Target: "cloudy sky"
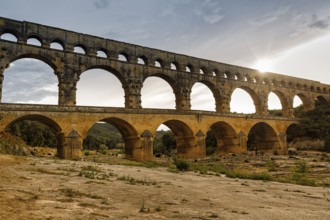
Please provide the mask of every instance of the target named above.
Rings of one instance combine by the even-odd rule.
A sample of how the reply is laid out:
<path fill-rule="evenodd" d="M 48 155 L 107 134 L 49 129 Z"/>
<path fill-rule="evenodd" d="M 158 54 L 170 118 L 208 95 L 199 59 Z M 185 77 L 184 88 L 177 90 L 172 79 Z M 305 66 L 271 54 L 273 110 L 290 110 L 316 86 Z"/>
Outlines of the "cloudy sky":
<path fill-rule="evenodd" d="M 242 66 L 251 67 L 298 77 L 316 80 L 330 85 L 330 0 L 169 0 L 36 0 L 0 0 L 0 15 L 11 19 L 24 20 L 117 40 L 184 54 Z M 51 69 L 45 64 L 31 60 L 20 60 L 15 62 L 5 72 L 3 102 L 48 103 L 57 104 L 57 81 Z M 94 70 L 83 74 L 78 85 L 77 100 L 79 105 L 124 106 L 123 92 L 120 83 L 113 75 L 107 72 Z M 145 82 L 142 92 L 142 107 L 153 107 L 174 108 L 174 96 L 169 86 L 159 78 L 150 78 Z M 192 96 L 192 109 L 214 110 L 214 102 L 211 92 L 201 84 L 197 84 L 193 87 Z M 232 97 L 232 111 L 253 113 L 254 109 L 247 108 L 250 97 L 245 98 L 245 92 L 235 91 Z M 277 97 L 270 97 L 270 105 L 272 109 L 278 107 Z"/>

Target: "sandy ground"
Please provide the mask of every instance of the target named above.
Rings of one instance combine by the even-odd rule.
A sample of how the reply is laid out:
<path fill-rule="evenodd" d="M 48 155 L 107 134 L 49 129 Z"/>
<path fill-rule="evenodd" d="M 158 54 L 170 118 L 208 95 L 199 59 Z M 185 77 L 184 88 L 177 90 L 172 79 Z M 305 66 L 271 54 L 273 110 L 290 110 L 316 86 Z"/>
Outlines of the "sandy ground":
<path fill-rule="evenodd" d="M 183 173 L 171 173 L 165 168 L 149 168 L 102 164 L 89 162 L 73 161 L 39 158 L 16 157 L 7 155 L 0 155 L 0 219 L 282 219 L 330 219 L 330 188 L 302 186 L 282 183 L 235 179 L 219 176 L 202 175 L 191 172 Z"/>

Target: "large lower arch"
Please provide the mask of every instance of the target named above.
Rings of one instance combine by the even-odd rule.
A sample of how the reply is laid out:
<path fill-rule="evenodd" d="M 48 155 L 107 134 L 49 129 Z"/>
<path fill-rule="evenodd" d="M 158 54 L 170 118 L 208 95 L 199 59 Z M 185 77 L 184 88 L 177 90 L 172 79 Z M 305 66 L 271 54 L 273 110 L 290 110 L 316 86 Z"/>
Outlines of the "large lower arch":
<path fill-rule="evenodd" d="M 238 153 L 239 151 L 239 146 L 238 137 L 235 131 L 232 126 L 225 122 L 217 122 L 212 125 L 211 124 L 210 131 L 214 134 L 216 141 L 216 149 L 215 153 L 220 156 L 224 155 L 228 153 Z"/>
<path fill-rule="evenodd" d="M 56 145 L 57 151 L 57 156 L 61 158 L 66 158 L 65 155 L 65 148 L 64 150 L 65 144 L 65 137 L 61 127 L 53 120 L 45 116 L 41 115 L 31 114 L 32 115 L 27 115 L 17 118 L 11 122 L 6 126 L 5 131 L 14 124 L 19 121 L 27 120 L 36 121 L 46 125 L 54 134 L 56 138 L 57 142 L 57 147 Z"/>
<path fill-rule="evenodd" d="M 196 144 L 195 137 L 193 132 L 189 126 L 183 122 L 178 120 L 169 120 L 162 123 L 165 125 L 172 131 L 176 142 L 177 154 L 185 158 L 194 158 L 199 157 L 200 153 L 201 152 L 196 152 L 197 149 Z"/>
<path fill-rule="evenodd" d="M 278 153 L 282 153 L 282 152 L 280 148 L 280 144 L 278 140 L 277 136 L 274 130 L 271 126 L 264 122 L 259 122 L 254 125 L 250 130 L 248 136 L 247 144 L 248 150 L 253 150 L 257 152 L 258 151 L 274 153 L 276 150 Z"/>
<path fill-rule="evenodd" d="M 304 137 L 305 133 L 305 132 L 301 126 L 297 123 L 292 123 L 291 126 L 290 124 L 286 130 L 286 139 L 288 147 L 290 147 L 293 143 L 294 145 L 295 140 L 297 140 L 299 138 Z"/>
<path fill-rule="evenodd" d="M 126 157 L 138 160 L 142 160 L 143 156 L 143 152 L 141 150 L 141 140 L 138 133 L 134 127 L 128 122 L 122 119 L 114 117 L 109 117 L 111 118 L 107 118 L 100 120 L 100 121 L 108 123 L 115 127 L 120 133 L 124 142 L 125 146 L 125 153 Z"/>

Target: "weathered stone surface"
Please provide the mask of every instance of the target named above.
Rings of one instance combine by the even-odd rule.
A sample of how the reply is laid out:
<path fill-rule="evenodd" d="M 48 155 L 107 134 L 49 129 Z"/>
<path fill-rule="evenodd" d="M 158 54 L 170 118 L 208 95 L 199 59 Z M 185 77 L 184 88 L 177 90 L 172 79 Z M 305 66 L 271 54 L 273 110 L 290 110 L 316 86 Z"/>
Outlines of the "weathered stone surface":
<path fill-rule="evenodd" d="M 23 22 L 0 17 L 0 35 L 7 33 L 13 34 L 17 38 L 16 42 L 8 41 L 0 39 L 0 102 L 2 91 L 3 73 L 10 63 L 19 58 L 28 57 L 39 59 L 48 64 L 54 71 L 58 78 L 59 92 L 58 106 L 20 105 L 0 104 L 0 113 L 3 117 L 0 121 L 0 131 L 5 130 L 7 126 L 15 120 L 24 119 L 32 119 L 44 122 L 56 132 L 59 140 L 58 153 L 65 158 L 74 158 L 82 156 L 78 145 L 86 135 L 89 128 L 97 121 L 105 121 L 115 126 L 122 134 L 126 147 L 126 154 L 137 160 L 148 160 L 152 158 L 152 136 L 146 135 L 145 130 L 154 135 L 159 124 L 165 124 L 172 130 L 176 138 L 178 153 L 188 158 L 205 157 L 205 137 L 197 134 L 206 134 L 210 128 L 215 129 L 218 142 L 219 154 L 243 152 L 247 150 L 246 143 L 251 129 L 260 136 L 257 144 L 260 149 L 286 152 L 286 129 L 293 123 L 298 122 L 293 117 L 293 99 L 296 94 L 300 97 L 306 110 L 314 107 L 316 98 L 323 103 L 330 103 L 330 86 L 319 82 L 272 73 L 262 74 L 256 70 L 145 47 L 83 34 L 61 29 L 23 21 Z M 82 72 L 94 68 L 100 68 L 111 72 L 121 81 L 125 94 L 125 108 L 76 107 L 76 86 Z M 151 76 L 157 76 L 168 82 L 172 88 L 176 98 L 176 110 L 159 110 L 141 109 L 141 89 L 145 80 Z M 215 100 L 215 112 L 191 111 L 190 95 L 192 87 L 197 81 L 206 85 L 213 93 Z M 230 113 L 230 96 L 236 88 L 241 88 L 248 92 L 252 98 L 256 107 L 256 115 L 242 115 Z M 268 94 L 273 91 L 281 100 L 283 117 L 276 118 L 268 116 Z M 30 45 L 26 43 L 30 38 L 39 39 L 41 46 Z M 77 131 L 82 136 L 70 139 L 69 135 L 72 130 Z M 52 49 L 51 43 L 59 43 L 64 50 Z M 74 47 L 79 47 L 84 50 L 84 54 L 74 52 Z M 107 57 L 97 57 L 99 51 L 105 53 Z M 268 130 L 267 135 L 258 134 L 263 129 Z M 119 55 L 124 56 L 127 61 L 118 60 Z M 144 64 L 138 63 L 138 59 L 143 60 Z"/>

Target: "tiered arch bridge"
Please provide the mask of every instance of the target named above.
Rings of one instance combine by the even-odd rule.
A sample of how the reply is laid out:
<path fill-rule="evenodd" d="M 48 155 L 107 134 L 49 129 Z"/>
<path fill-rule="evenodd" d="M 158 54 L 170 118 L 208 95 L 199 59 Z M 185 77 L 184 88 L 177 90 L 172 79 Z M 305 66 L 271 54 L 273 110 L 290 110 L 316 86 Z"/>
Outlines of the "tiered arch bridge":
<path fill-rule="evenodd" d="M 253 144 L 259 149 L 281 153 L 285 153 L 287 149 L 287 133 L 298 121 L 293 114 L 293 100 L 296 95 L 301 99 L 305 110 L 314 109 L 315 99 L 322 103 L 330 103 L 330 86 L 319 82 L 272 73 L 262 74 L 256 70 L 183 55 L 88 35 L 29 22 L 0 18 L 0 37 L 9 34 L 14 37 L 14 41 L 0 38 L 0 98 L 5 69 L 14 61 L 23 58 L 35 58 L 47 63 L 53 70 L 58 79 L 58 105 L 41 105 L 0 103 L 0 131 L 4 131 L 12 124 L 19 120 L 31 119 L 39 121 L 50 127 L 57 136 L 58 146 L 58 155 L 63 158 L 74 158 L 81 157 L 82 141 L 93 124 L 99 121 L 104 121 L 116 127 L 120 132 L 125 143 L 126 154 L 136 160 L 151 160 L 153 153 L 153 138 L 159 125 L 164 124 L 170 128 L 174 134 L 176 140 L 178 153 L 187 158 L 197 158 L 205 156 L 205 140 L 207 132 L 211 129 L 214 133 L 217 140 L 219 154 L 243 152 L 247 151 L 247 145 L 249 134 L 254 133 Z M 82 72 L 96 68 L 111 71 L 120 81 L 123 87 L 125 95 L 125 108 L 76 106 L 76 86 Z M 175 110 L 146 109 L 141 107 L 141 89 L 145 80 L 153 76 L 159 77 L 167 81 L 175 93 L 176 105 Z M 198 82 L 203 83 L 212 91 L 215 101 L 215 112 L 191 110 L 190 96 L 193 85 Z M 256 108 L 256 113 L 247 115 L 230 113 L 230 103 L 231 95 L 236 88 L 241 88 L 250 94 Z M 275 117 L 268 114 L 268 96 L 271 92 L 275 93 L 280 99 L 282 106 L 282 117 Z M 40 45 L 31 45 L 27 42 L 33 38 Z"/>

